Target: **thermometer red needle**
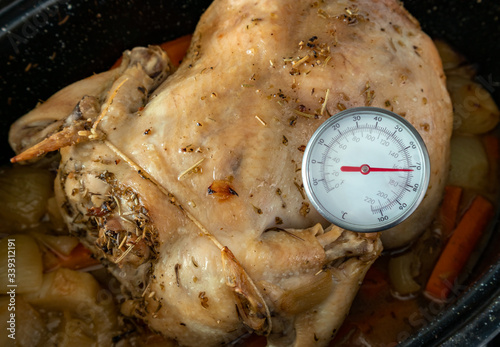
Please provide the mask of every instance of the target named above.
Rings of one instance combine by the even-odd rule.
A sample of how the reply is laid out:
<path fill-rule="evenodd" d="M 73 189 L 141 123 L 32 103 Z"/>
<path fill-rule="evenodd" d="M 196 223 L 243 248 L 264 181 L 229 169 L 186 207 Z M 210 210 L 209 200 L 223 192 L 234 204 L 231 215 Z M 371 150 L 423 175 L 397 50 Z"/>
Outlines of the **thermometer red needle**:
<path fill-rule="evenodd" d="M 358 167 L 356 166 L 343 166 L 339 169 L 343 172 L 359 172 L 362 174 L 366 175 L 371 172 L 405 172 L 414 171 L 411 169 L 389 168 L 373 168 L 366 164 L 364 164 Z"/>

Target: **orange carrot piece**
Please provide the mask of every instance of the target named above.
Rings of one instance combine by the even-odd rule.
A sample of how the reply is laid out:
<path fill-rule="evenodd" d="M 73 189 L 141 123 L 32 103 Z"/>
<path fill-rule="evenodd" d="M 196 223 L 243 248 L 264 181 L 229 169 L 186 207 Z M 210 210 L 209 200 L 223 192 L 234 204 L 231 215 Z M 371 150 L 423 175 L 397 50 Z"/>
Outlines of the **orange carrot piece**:
<path fill-rule="evenodd" d="M 168 55 L 172 63 L 175 67 L 179 66 L 187 51 L 191 42 L 192 36 L 193 35 L 189 34 L 167 42 L 163 43 L 159 45 Z M 122 61 L 122 57 L 120 57 L 112 66 L 109 70 L 119 67 Z"/>
<path fill-rule="evenodd" d="M 121 55 L 110 68 L 110 70 L 114 69 L 120 66 L 123 58 Z"/>
<path fill-rule="evenodd" d="M 169 41 L 160 45 L 160 46 L 168 55 L 173 65 L 177 67 L 185 56 L 191 42 L 192 35 L 186 35 L 173 40 Z"/>
<path fill-rule="evenodd" d="M 450 185 L 445 187 L 445 191 L 443 201 L 439 213 L 439 217 L 442 227 L 442 239 L 447 240 L 450 236 L 455 227 L 457 219 L 460 202 L 463 190 L 463 187 L 453 186 Z"/>
<path fill-rule="evenodd" d="M 53 271 L 61 267 L 70 269 L 75 270 L 83 269 L 89 267 L 99 264 L 99 261 L 98 261 L 92 257 L 92 254 L 83 244 L 79 243 L 72 251 L 68 256 L 63 255 L 54 253 L 50 251 L 56 257 L 51 257 L 51 261 L 49 265 L 45 270 L 47 272 Z"/>
<path fill-rule="evenodd" d="M 477 196 L 463 216 L 450 239 L 444 249 L 426 285 L 426 293 L 432 298 L 439 300 L 445 300 L 448 296 L 457 277 L 465 265 L 469 257 L 485 229 L 494 215 L 494 207 L 488 200 L 481 196 Z"/>

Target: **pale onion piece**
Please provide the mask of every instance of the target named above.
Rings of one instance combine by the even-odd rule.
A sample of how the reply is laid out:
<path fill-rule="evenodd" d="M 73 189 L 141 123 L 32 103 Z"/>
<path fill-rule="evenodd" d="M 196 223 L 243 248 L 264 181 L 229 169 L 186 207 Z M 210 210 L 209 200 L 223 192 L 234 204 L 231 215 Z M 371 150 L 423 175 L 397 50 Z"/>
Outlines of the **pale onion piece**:
<path fill-rule="evenodd" d="M 413 252 L 409 252 L 402 255 L 391 258 L 388 266 L 389 272 L 389 276 L 393 289 L 400 295 L 408 295 L 416 292 L 420 290 L 420 285 L 413 279 L 417 274 L 415 270 L 418 264 L 418 259 Z"/>
<path fill-rule="evenodd" d="M 26 300 L 35 307 L 55 311 L 69 311 L 72 318 L 83 320 L 92 329 L 85 332 L 89 337 L 97 339 L 99 345 L 106 345 L 115 333 L 117 323 L 116 312 L 111 293 L 105 290 L 100 288 L 99 284 L 91 274 L 72 270 L 64 268 L 60 268 L 55 271 L 44 274 L 43 282 L 40 290 L 25 295 Z"/>
<path fill-rule="evenodd" d="M 123 315 L 128 316 L 133 316 L 135 311 L 137 307 L 137 302 L 133 300 L 129 299 L 127 299 L 121 304 L 120 311 Z"/>
<path fill-rule="evenodd" d="M 54 235 L 46 234 L 38 232 L 33 232 L 29 234 L 37 239 L 37 240 L 56 253 L 62 255 L 69 256 L 72 251 L 79 243 L 78 238 L 71 236 L 62 235 L 58 236 Z"/>
<path fill-rule="evenodd" d="M 473 80 L 477 73 L 477 71 L 476 66 L 468 64 L 469 65 L 462 65 L 456 68 L 448 70 L 447 69 L 445 73 L 447 77 L 448 78 L 450 77 L 448 76 L 456 75 L 465 78 L 469 80 Z"/>
<path fill-rule="evenodd" d="M 481 134 L 492 130 L 498 124 L 500 117 L 500 112 L 489 92 L 479 84 L 465 77 L 457 75 L 449 75 L 447 79 L 447 88 L 450 94 L 452 100 L 454 111 L 454 130 L 459 133 L 466 134 Z"/>
<path fill-rule="evenodd" d="M 480 139 L 476 136 L 456 135 L 451 137 L 450 147 L 451 151 L 450 162 L 450 170 L 447 184 L 460 186 L 466 188 L 471 188 L 480 190 L 486 188 L 488 184 L 488 177 L 489 165 L 487 156 L 483 145 Z"/>
<path fill-rule="evenodd" d="M 283 311 L 293 314 L 303 312 L 321 303 L 331 294 L 332 282 L 332 276 L 329 270 L 325 270 L 311 277 L 305 284 L 287 291 L 282 295 L 280 302 L 280 306 Z"/>
<path fill-rule="evenodd" d="M 43 283 L 41 287 L 37 292 L 29 293 L 25 297 L 28 302 L 38 307 L 50 310 L 63 311 L 69 309 L 75 310 L 78 306 L 83 307 L 91 307 L 97 305 L 96 300 L 97 294 L 100 288 L 99 285 L 92 275 L 88 273 L 79 272 L 63 268 L 57 270 L 43 275 Z"/>
<path fill-rule="evenodd" d="M 0 200 L 2 203 L 0 210 L 0 219 L 2 223 L 14 226 L 21 229 L 31 226 L 39 222 L 46 212 L 47 201 L 53 194 L 52 188 L 53 184 L 54 176 L 46 170 L 27 167 L 17 167 L 13 168 L 0 169 Z"/>
<path fill-rule="evenodd" d="M 97 339 L 93 336 L 89 336 L 89 332 L 92 332 L 92 327 L 88 323 L 76 318 L 72 318 L 71 315 L 66 312 L 58 334 L 59 339 L 57 345 L 59 347 L 67 347 L 80 346 L 97 347 L 98 343 Z"/>
<path fill-rule="evenodd" d="M 441 40 L 434 40 L 435 45 L 441 58 L 444 70 L 452 69 L 457 67 L 465 61 L 464 57 L 455 50 L 447 43 Z"/>
<path fill-rule="evenodd" d="M 21 234 L 11 235 L 0 240 L 0 293 L 5 294 L 11 287 L 8 286 L 16 285 L 16 293 L 20 294 L 38 290 L 42 284 L 43 276 L 42 256 L 37 243 L 31 236 Z"/>
<path fill-rule="evenodd" d="M 39 313 L 23 299 L 22 295 L 18 295 L 14 298 L 9 295 L 5 296 L 0 296 L 0 346 L 41 346 L 46 337 L 47 331 L 45 323 Z M 9 335 L 14 336 L 15 340 L 9 337 Z"/>

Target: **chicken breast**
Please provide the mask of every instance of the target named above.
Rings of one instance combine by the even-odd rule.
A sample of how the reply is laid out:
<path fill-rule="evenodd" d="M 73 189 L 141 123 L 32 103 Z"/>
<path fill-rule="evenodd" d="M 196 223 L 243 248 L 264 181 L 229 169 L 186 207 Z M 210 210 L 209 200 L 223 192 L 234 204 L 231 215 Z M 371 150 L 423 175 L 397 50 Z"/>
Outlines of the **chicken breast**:
<path fill-rule="evenodd" d="M 381 234 L 385 247 L 398 247 L 412 240 L 428 225 L 439 202 L 447 173 L 452 110 L 439 57 L 431 40 L 420 29 L 418 23 L 394 0 L 324 1 L 216 0 L 201 18 L 186 58 L 175 72 L 165 53 L 156 47 L 140 48 L 125 52 L 120 68 L 71 85 L 25 116 L 11 127 L 10 143 L 19 154 L 14 161 L 24 161 L 60 148 L 61 160 L 55 192 L 71 231 L 83 240 L 123 284 L 130 298 L 122 307 L 123 313 L 144 320 L 152 329 L 185 345 L 215 345 L 231 342 L 251 332 L 266 335 L 271 345 L 325 345 L 336 334 L 367 270 L 383 249 L 378 234 L 358 234 L 330 225 L 312 207 L 304 193 L 300 170 L 304 147 L 315 130 L 323 121 L 341 110 L 358 106 L 372 106 L 390 109 L 410 121 L 422 135 L 430 155 L 432 172 L 426 198 L 414 214 L 402 224 Z"/>

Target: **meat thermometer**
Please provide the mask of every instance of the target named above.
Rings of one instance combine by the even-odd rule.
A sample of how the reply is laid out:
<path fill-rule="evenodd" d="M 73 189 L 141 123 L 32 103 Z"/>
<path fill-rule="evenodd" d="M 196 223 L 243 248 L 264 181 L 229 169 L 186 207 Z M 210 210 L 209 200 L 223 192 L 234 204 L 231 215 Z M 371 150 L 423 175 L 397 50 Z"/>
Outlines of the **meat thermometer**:
<path fill-rule="evenodd" d="M 305 150 L 302 165 L 302 175 L 305 191 L 312 204 L 320 214 L 332 223 L 345 229 L 358 232 L 376 232 L 396 226 L 412 214 L 423 199 L 429 183 L 430 173 L 430 162 L 426 147 L 420 135 L 410 123 L 400 116 L 387 110 L 373 107 L 361 107 L 345 110 L 329 118 L 318 128 L 309 141 Z"/>

